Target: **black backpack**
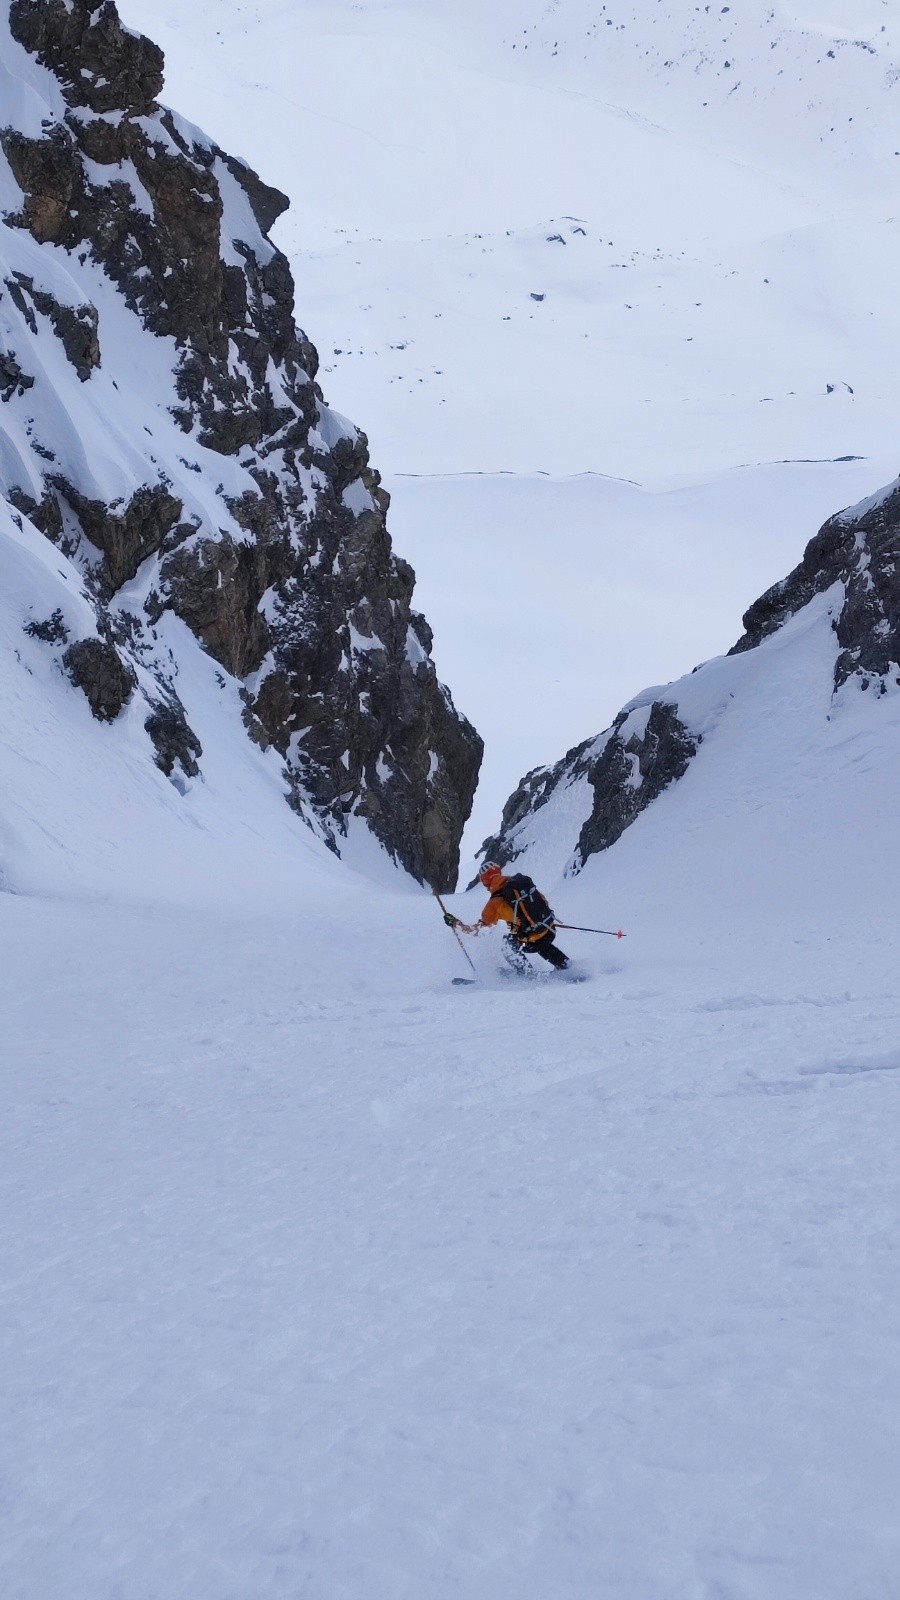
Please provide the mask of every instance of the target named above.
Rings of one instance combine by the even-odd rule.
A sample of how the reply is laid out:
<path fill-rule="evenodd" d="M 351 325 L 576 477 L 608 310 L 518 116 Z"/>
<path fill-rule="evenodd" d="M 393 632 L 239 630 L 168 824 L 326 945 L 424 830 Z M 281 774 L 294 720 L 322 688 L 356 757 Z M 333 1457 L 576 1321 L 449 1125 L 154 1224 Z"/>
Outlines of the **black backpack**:
<path fill-rule="evenodd" d="M 495 893 L 512 908 L 515 918 L 512 931 L 517 939 L 530 942 L 543 937 L 552 930 L 554 923 L 554 914 L 547 900 L 530 877 L 524 874 L 514 874 L 508 878 L 506 883 Z"/>

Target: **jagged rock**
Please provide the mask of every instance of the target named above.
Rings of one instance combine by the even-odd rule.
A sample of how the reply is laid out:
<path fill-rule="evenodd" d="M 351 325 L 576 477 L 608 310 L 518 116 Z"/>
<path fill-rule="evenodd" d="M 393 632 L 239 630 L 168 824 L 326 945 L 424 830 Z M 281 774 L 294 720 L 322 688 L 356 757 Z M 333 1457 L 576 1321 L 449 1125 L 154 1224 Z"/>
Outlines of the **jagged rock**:
<path fill-rule="evenodd" d="M 232 175 L 247 195 L 255 218 L 263 234 L 267 234 L 280 216 L 289 209 L 290 201 L 282 192 L 263 182 L 255 172 L 239 159 L 223 154 L 223 161 Z"/>
<path fill-rule="evenodd" d="M 16 273 L 7 282 L 7 287 L 14 301 L 25 316 L 31 318 L 32 326 L 36 327 L 29 303 L 50 321 L 68 359 L 75 368 L 81 381 L 87 381 L 101 359 L 98 335 L 98 312 L 92 304 L 87 303 L 77 307 L 62 305 L 50 294 L 35 287 L 33 279 L 22 273 Z"/>
<path fill-rule="evenodd" d="M 28 636 L 38 639 L 46 643 L 67 643 L 69 636 L 69 631 L 65 623 L 61 609 L 56 608 L 48 619 L 40 620 L 31 620 L 24 626 L 24 630 Z"/>
<path fill-rule="evenodd" d="M 611 846 L 643 810 L 671 783 L 682 777 L 698 747 L 698 742 L 680 720 L 674 706 L 656 700 L 650 707 L 644 731 L 622 738 L 630 717 L 622 712 L 616 720 L 613 733 L 596 759 L 585 761 L 584 773 L 594 790 L 593 808 L 580 833 L 577 849 L 577 863 L 582 866 L 591 855 Z"/>
<path fill-rule="evenodd" d="M 865 678 L 900 677 L 900 485 L 893 485 L 882 494 L 828 520 L 807 546 L 802 560 L 789 576 L 774 586 L 750 607 L 743 617 L 745 633 L 730 653 L 735 654 L 754 648 L 807 603 L 836 584 L 843 585 L 843 600 L 838 602 L 833 625 L 842 648 L 835 665 L 835 688 L 842 686 L 854 672 Z"/>
<path fill-rule="evenodd" d="M 268 586 L 269 572 L 265 549 L 255 544 L 240 544 L 225 535 L 217 541 L 206 539 L 192 542 L 167 556 L 160 569 L 161 591 L 173 611 L 182 618 L 219 663 L 240 679 L 259 669 L 269 647 L 269 633 L 258 606 Z"/>
<path fill-rule="evenodd" d="M 15 394 L 22 396 L 34 383 L 34 378 L 22 371 L 14 352 L 0 353 L 0 399 L 7 403 Z"/>
<path fill-rule="evenodd" d="M 140 488 L 122 511 L 107 506 L 104 502 L 85 498 L 67 479 L 55 474 L 49 480 L 76 514 L 88 540 L 104 553 L 104 561 L 96 571 L 105 593 L 112 595 L 126 582 L 133 578 L 142 562 L 150 555 L 160 549 L 166 537 L 181 515 L 183 505 L 163 486 Z"/>
<path fill-rule="evenodd" d="M 72 137 L 63 126 L 55 126 L 46 139 L 34 140 L 16 131 L 3 130 L 0 142 L 24 197 L 23 209 L 19 215 L 7 219 L 13 223 L 26 227 L 38 243 L 56 243 L 71 249 L 78 244 L 81 232 L 76 221 L 84 206 L 85 184 L 81 163 Z"/>
<path fill-rule="evenodd" d="M 186 777 L 196 777 L 200 770 L 198 761 L 202 754 L 202 745 L 189 725 L 183 705 L 177 695 L 171 693 L 163 700 L 156 701 L 144 725 L 152 741 L 156 752 L 156 763 L 167 777 L 173 776 L 176 765 L 180 765 Z"/>
<path fill-rule="evenodd" d="M 163 86 L 163 51 L 144 37 L 123 30 L 114 4 L 109 0 L 12 0 L 10 7 L 10 28 L 14 38 L 55 73 L 62 83 L 67 101 L 72 107 L 86 107 L 97 113 L 124 110 L 137 117 L 149 114 Z"/>
<path fill-rule="evenodd" d="M 157 633 L 167 611 L 180 617 L 222 667 L 243 681 L 244 718 L 251 738 L 282 755 L 289 801 L 338 850 L 350 816 L 362 818 L 406 868 L 441 887 L 451 886 L 481 759 L 482 743 L 436 679 L 427 624 L 411 607 L 415 574 L 394 554 L 385 520 L 390 501 L 369 461 L 366 436 L 330 412 L 316 383 L 317 351 L 294 321 L 294 286 L 287 262 L 264 235 L 287 204 L 285 197 L 159 104 L 163 60 L 157 48 L 124 29 L 110 0 L 16 0 L 9 15 L 13 36 L 59 78 L 68 110 L 35 138 L 35 120 L 0 130 L 0 142 L 23 198 L 5 223 L 67 253 L 70 280 L 88 259 L 102 270 L 143 326 L 145 338 L 173 340 L 172 380 L 165 401 L 184 434 L 183 455 L 158 458 L 148 406 L 147 440 L 129 438 L 129 466 L 143 448 L 144 475 L 125 498 L 97 499 L 96 474 L 73 472 L 68 438 L 59 443 L 35 414 L 26 419 L 27 450 L 47 465 L 40 495 L 31 470 L 1 487 L 83 569 L 97 605 L 99 629 L 135 667 L 153 719 L 168 667 Z M 38 279 L 22 272 L 12 277 L 21 316 L 33 334 L 44 316 L 81 377 L 96 373 L 104 340 L 104 308 L 64 306 Z M 135 579 L 144 595 L 128 625 L 117 597 Z M 208 450 L 229 461 L 220 484 L 210 475 Z M 173 758 L 185 767 L 199 755 L 184 738 Z"/>
<path fill-rule="evenodd" d="M 506 865 L 522 852 L 524 846 L 515 844 L 515 831 L 550 801 L 559 788 L 586 778 L 593 792 L 592 805 L 579 834 L 570 869 L 576 873 L 592 855 L 611 846 L 651 802 L 685 772 L 700 743 L 678 717 L 676 706 L 655 699 L 648 707 L 620 712 L 609 731 L 576 747 L 552 768 L 538 768 L 529 773 L 506 803 L 499 831 L 481 846 L 483 856 Z"/>
<path fill-rule="evenodd" d="M 70 645 L 63 656 L 63 664 L 73 684 L 83 691 L 89 702 L 93 715 L 100 721 L 113 722 L 131 696 L 136 681 L 134 671 L 122 661 L 115 648 L 106 641 L 99 639 L 82 639 Z"/>
<path fill-rule="evenodd" d="M 63 540 L 63 522 L 58 498 L 51 492 L 45 493 L 40 501 L 35 500 L 17 485 L 11 485 L 7 491 L 7 497 L 17 510 L 32 521 L 36 528 L 54 543 L 61 544 Z"/>

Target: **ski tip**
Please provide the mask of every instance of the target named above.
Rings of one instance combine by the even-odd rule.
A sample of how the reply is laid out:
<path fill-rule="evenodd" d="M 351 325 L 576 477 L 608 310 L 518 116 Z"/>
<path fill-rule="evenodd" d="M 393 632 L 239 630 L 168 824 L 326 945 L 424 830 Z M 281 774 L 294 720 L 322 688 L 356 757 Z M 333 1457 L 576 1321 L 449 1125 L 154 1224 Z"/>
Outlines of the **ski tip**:
<path fill-rule="evenodd" d="M 476 978 L 454 977 L 451 981 L 454 986 L 472 986 L 476 985 L 478 981 Z"/>
<path fill-rule="evenodd" d="M 623 930 L 618 930 L 616 936 L 620 940 L 627 936 Z"/>

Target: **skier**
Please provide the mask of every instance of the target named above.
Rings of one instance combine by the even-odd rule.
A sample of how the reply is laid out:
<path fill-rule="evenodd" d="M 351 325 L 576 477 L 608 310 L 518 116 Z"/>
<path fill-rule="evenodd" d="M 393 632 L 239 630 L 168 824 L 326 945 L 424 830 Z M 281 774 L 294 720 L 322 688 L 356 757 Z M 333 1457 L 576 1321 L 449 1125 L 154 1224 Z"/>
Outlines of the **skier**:
<path fill-rule="evenodd" d="M 469 926 L 445 911 L 445 920 L 449 926 L 477 934 L 481 929 L 504 923 L 509 925 L 505 938 L 507 960 L 516 971 L 523 974 L 532 972 L 526 956 L 536 953 L 557 970 L 564 970 L 570 966 L 569 958 L 556 946 L 553 914 L 548 903 L 530 878 L 521 873 L 506 877 L 497 863 L 487 862 L 479 873 L 480 882 L 491 892 L 478 923 Z"/>

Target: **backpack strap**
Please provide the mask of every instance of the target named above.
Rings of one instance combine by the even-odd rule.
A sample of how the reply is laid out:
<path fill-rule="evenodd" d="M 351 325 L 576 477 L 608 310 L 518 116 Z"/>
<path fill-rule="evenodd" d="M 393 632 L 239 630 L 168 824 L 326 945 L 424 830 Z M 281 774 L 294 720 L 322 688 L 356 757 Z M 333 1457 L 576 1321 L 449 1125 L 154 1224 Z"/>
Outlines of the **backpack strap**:
<path fill-rule="evenodd" d="M 526 903 L 527 897 L 535 886 L 532 884 L 524 890 L 509 883 L 494 893 L 497 897 L 503 899 L 513 910 L 515 920 L 512 931 L 521 943 L 535 943 L 547 935 L 554 927 L 552 912 L 539 921 L 531 915 Z M 524 923 L 525 927 L 519 927 Z"/>

